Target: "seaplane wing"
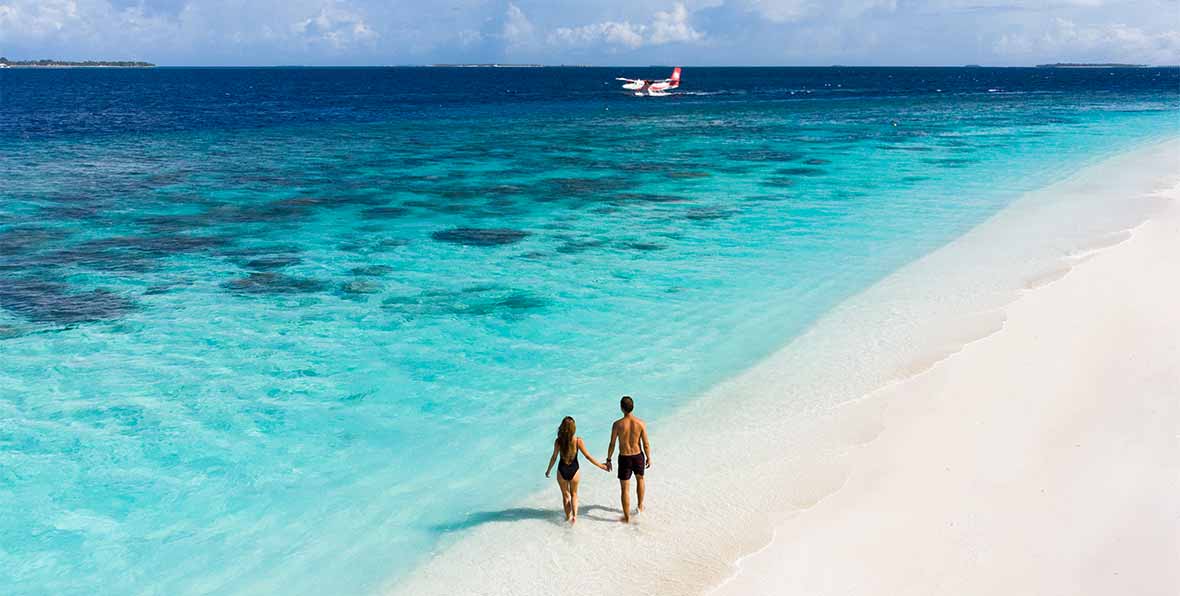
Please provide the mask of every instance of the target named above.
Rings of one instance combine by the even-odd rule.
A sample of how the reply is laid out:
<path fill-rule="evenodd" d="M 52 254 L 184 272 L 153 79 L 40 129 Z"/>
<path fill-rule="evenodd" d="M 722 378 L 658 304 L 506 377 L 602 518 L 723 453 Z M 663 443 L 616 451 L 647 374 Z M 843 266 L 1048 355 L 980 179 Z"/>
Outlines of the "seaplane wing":
<path fill-rule="evenodd" d="M 622 86 L 624 89 L 635 90 L 642 90 L 647 85 L 647 81 L 640 79 L 630 79 L 618 77 L 616 80 L 627 82 Z"/>
<path fill-rule="evenodd" d="M 627 78 L 618 77 L 615 79 L 626 83 L 621 86 L 625 89 L 633 91 L 636 96 L 663 96 L 668 95 L 668 90 L 679 88 L 681 68 L 675 67 L 670 78 L 661 80 L 628 79 Z"/>

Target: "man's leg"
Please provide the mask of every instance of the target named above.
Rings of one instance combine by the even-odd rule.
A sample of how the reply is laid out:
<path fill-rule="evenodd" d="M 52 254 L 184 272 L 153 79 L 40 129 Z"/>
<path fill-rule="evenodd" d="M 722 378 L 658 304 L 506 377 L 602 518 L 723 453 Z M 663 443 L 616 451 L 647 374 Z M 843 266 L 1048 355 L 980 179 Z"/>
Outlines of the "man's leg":
<path fill-rule="evenodd" d="M 645 483 L 644 475 L 636 475 L 638 509 L 641 513 L 644 509 Z"/>
<path fill-rule="evenodd" d="M 622 521 L 625 523 L 629 523 L 630 519 L 629 484 L 629 480 L 620 480 L 621 496 L 621 502 L 623 513 Z"/>

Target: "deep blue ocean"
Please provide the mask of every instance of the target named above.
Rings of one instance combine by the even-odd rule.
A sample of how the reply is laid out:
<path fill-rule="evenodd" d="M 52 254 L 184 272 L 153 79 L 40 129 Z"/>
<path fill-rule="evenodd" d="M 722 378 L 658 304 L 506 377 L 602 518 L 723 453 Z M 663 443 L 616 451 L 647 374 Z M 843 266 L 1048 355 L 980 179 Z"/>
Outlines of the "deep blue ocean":
<path fill-rule="evenodd" d="M 406 573 L 471 523 L 469 513 L 503 507 L 551 484 L 543 476 L 554 429 L 566 413 L 592 432 L 607 427 L 622 393 L 636 395 L 647 418 L 656 421 L 784 344 L 839 302 L 966 231 L 1019 197 L 1115 153 L 1180 133 L 1180 69 L 802 68 L 685 68 L 680 92 L 662 98 L 630 97 L 613 77 L 664 78 L 671 69 L 655 68 L 62 69 L 0 70 L 0 592 L 7 594 L 369 594 Z M 606 436 L 588 435 L 592 451 L 605 453 Z"/>

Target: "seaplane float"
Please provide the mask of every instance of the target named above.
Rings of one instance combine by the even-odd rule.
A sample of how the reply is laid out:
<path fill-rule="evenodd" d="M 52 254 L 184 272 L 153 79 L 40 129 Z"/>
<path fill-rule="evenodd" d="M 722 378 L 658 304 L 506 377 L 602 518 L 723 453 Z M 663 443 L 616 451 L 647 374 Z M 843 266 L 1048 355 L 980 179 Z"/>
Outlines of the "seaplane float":
<path fill-rule="evenodd" d="M 670 78 L 659 80 L 631 79 L 619 77 L 615 79 L 626 82 L 622 87 L 633 92 L 635 96 L 654 96 L 656 97 L 668 95 L 668 91 L 679 87 L 681 72 L 681 67 L 675 67 Z"/>

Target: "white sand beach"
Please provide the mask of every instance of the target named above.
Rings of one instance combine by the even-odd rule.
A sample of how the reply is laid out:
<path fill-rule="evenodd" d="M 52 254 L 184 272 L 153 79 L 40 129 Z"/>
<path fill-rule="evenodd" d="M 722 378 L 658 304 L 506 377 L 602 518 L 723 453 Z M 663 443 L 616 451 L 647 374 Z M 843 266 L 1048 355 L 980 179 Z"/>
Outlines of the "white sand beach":
<path fill-rule="evenodd" d="M 583 463 L 582 518 L 574 529 L 562 523 L 556 487 L 549 487 L 512 510 L 473 513 L 473 523 L 391 592 L 401 594 L 935 594 L 1173 594 L 1180 585 L 1176 562 L 1180 550 L 1180 247 L 1180 140 L 1170 140 L 1090 165 L 1069 178 L 1025 197 L 957 240 L 904 268 L 834 310 L 780 351 L 651 427 L 655 464 L 648 475 L 649 509 L 630 527 L 617 523 L 617 481 Z M 604 452 L 609 420 L 578 422 L 593 452 Z M 535 462 L 541 475 L 547 452 Z"/>
<path fill-rule="evenodd" d="M 719 596 L 770 594 L 1071 594 L 1171 595 L 1180 591 L 1180 412 L 1180 204 L 1175 200 L 1165 213 L 1135 229 L 1129 240 L 1093 255 L 1057 281 L 1028 292 L 1006 308 L 1004 329 L 971 344 L 926 372 L 865 399 L 885 402 L 881 435 L 855 449 L 848 478 L 837 492 L 777 527 L 773 544 L 741 560 L 737 574 L 712 594 Z"/>

